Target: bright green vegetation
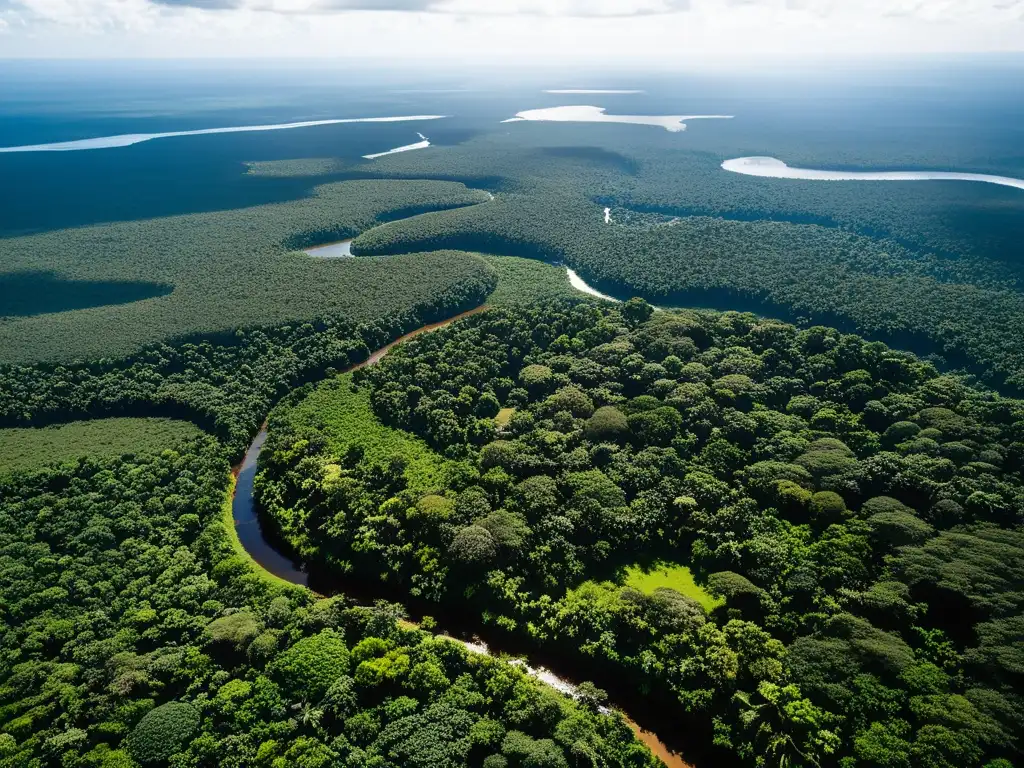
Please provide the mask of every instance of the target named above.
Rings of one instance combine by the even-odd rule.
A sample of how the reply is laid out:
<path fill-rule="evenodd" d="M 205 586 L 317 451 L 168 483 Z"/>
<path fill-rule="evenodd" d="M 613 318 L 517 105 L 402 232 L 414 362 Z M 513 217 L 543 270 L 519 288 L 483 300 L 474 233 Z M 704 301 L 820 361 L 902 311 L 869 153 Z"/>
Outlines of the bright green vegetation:
<path fill-rule="evenodd" d="M 236 477 L 232 474 L 229 479 L 227 491 L 222 504 L 221 517 L 219 523 L 211 521 L 210 525 L 211 535 L 222 538 L 230 547 L 234 555 L 247 565 L 251 576 L 265 582 L 272 587 L 292 588 L 292 584 L 284 579 L 259 566 L 245 549 L 240 540 L 233 516 L 233 502 L 236 489 Z"/>
<path fill-rule="evenodd" d="M 640 299 L 615 306 L 584 301 L 491 310 L 412 340 L 352 378 L 368 395 L 374 416 L 351 434 L 375 434 L 375 422 L 416 435 L 452 462 L 434 488 L 410 487 L 403 457 L 338 449 L 350 438 L 295 414 L 310 410 L 287 405 L 275 414 L 257 493 L 266 515 L 310 564 L 366 585 L 378 580 L 441 613 L 474 616 L 492 632 L 571 660 L 632 691 L 685 727 L 690 740 L 712 751 L 711 764 L 768 764 L 965 768 L 1021 759 L 1018 727 L 1024 707 L 1021 648 L 1024 568 L 1024 402 L 997 397 L 908 354 L 823 327 L 804 329 L 749 314 L 687 311 L 655 313 Z M 686 565 L 647 576 L 626 570 L 642 561 Z M 516 408 L 505 430 L 497 436 L 494 419 L 502 408 Z M 329 390 L 319 390 L 319 411 L 331 411 Z M 701 604 L 694 581 L 720 604 Z"/>
<path fill-rule="evenodd" d="M 368 389 L 353 387 L 353 374 L 342 374 L 320 385 L 294 407 L 285 409 L 290 427 L 329 437 L 325 450 L 337 456 L 339 463 L 354 456 L 373 464 L 397 459 L 404 466 L 404 475 L 409 487 L 424 491 L 440 483 L 447 461 L 420 438 L 407 432 L 382 424 L 373 417 Z M 273 453 L 278 434 L 277 426 L 278 412 L 273 412 L 270 418 L 270 433 L 274 435 L 268 447 L 268 452 Z M 340 464 L 328 464 L 324 470 L 325 483 L 340 478 Z"/>
<path fill-rule="evenodd" d="M 500 429 L 507 426 L 515 412 L 515 408 L 502 408 L 494 418 L 495 426 Z"/>
<path fill-rule="evenodd" d="M 366 359 L 369 352 L 416 328 L 480 305 L 495 288 L 497 276 L 480 257 L 441 252 L 386 260 L 389 271 L 376 277 L 374 286 L 352 286 L 346 296 L 377 296 L 376 313 L 358 322 L 349 315 L 323 315 L 307 323 L 250 328 L 187 343 L 150 345 L 125 358 L 80 364 L 19 366 L 0 364 L 0 424 L 7 426 L 36 425 L 100 416 L 157 414 L 191 420 L 222 439 L 236 455 L 240 455 L 273 403 L 294 388 Z"/>
<path fill-rule="evenodd" d="M 324 768 L 433 768 L 598 765 L 620 768 L 655 768 L 658 764 L 618 715 L 597 715 L 598 691 L 579 705 L 506 663 L 471 653 L 459 644 L 399 625 L 400 606 L 353 607 L 340 598 L 318 599 L 305 588 L 278 585 L 259 575 L 245 557 L 236 554 L 224 531 L 222 509 L 230 475 L 222 449 L 208 437 L 156 455 L 99 459 L 0 480 L 0 767 L 93 768 L 248 766 Z"/>
<path fill-rule="evenodd" d="M 343 313 L 356 322 L 373 320 L 456 282 L 470 270 L 483 268 L 469 256 L 449 254 L 443 260 L 409 259 L 400 262 L 311 259 L 292 250 L 352 236 L 387 220 L 429 211 L 486 202 L 486 194 L 453 182 L 429 181 L 361 180 L 319 186 L 310 199 L 238 210 L 87 227 L 18 238 L 0 239 L 0 285 L 15 280 L 21 289 L 1 292 L 19 303 L 11 308 L 0 298 L 0 316 L 18 315 L 0 324 L 0 361 L 15 362 L 86 360 L 131 355 L 144 345 L 174 338 L 315 319 L 320 316 Z M 51 286 L 54 282 L 71 286 L 61 294 L 73 299 L 82 292 L 74 280 L 115 286 L 95 293 L 108 305 L 82 308 L 70 303 L 63 312 L 53 305 Z M 49 300 L 35 309 L 23 305 L 25 295 Z M 116 285 L 123 285 L 126 298 L 117 297 Z"/>
<path fill-rule="evenodd" d="M 152 453 L 175 448 L 184 442 L 198 436 L 202 432 L 191 423 L 169 419 L 149 418 L 115 418 L 92 421 L 74 422 L 58 426 L 20 429 L 0 429 L 0 474 L 36 470 L 48 465 L 69 462 L 81 457 L 105 458 L 128 454 Z"/>
<path fill-rule="evenodd" d="M 506 256 L 484 256 L 485 261 L 498 274 L 498 286 L 488 299 L 488 304 L 497 306 L 549 301 L 554 299 L 575 297 L 579 295 L 569 283 L 565 268 L 530 259 Z"/>
<path fill-rule="evenodd" d="M 696 601 L 708 612 L 725 603 L 722 599 L 713 596 L 695 582 L 692 572 L 687 566 L 661 562 L 648 565 L 630 565 L 624 571 L 624 585 L 650 596 L 660 589 L 670 589 Z"/>

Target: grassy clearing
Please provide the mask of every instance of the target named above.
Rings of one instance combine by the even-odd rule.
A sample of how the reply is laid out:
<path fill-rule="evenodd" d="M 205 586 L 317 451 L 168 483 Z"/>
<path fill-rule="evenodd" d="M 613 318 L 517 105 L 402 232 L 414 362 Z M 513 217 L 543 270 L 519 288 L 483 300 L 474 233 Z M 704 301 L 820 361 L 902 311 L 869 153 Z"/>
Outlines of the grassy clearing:
<path fill-rule="evenodd" d="M 510 421 L 516 410 L 515 408 L 502 408 L 494 419 L 495 425 L 499 428 L 504 428 Z"/>
<path fill-rule="evenodd" d="M 297 426 L 306 425 L 318 428 L 327 439 L 330 452 L 337 455 L 353 444 L 361 445 L 367 459 L 384 461 L 397 454 L 407 460 L 406 476 L 411 489 L 425 491 L 443 486 L 442 474 L 447 460 L 433 450 L 422 440 L 408 433 L 381 424 L 373 413 L 370 403 L 368 386 L 353 391 L 351 374 L 343 374 L 322 385 L 300 403 L 288 412 L 288 419 Z"/>
<path fill-rule="evenodd" d="M 696 583 L 689 568 L 681 565 L 659 561 L 649 565 L 632 565 L 625 569 L 624 584 L 646 594 L 652 594 L 657 588 L 670 588 L 697 601 L 706 611 L 710 611 L 725 602 L 712 596 Z"/>
<path fill-rule="evenodd" d="M 39 470 L 48 465 L 68 462 L 84 456 L 95 458 L 108 458 L 129 454 L 153 453 L 178 446 L 187 440 L 204 434 L 197 426 L 185 421 L 156 418 L 112 418 L 89 421 L 82 421 L 40 428 L 18 428 L 0 429 L 0 474 Z"/>

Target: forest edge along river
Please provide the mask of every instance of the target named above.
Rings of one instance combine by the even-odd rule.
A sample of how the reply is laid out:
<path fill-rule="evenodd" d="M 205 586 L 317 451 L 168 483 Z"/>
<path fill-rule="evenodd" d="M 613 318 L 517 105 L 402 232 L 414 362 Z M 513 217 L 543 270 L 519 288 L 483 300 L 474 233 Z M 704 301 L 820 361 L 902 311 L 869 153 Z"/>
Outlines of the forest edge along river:
<path fill-rule="evenodd" d="M 267 425 L 264 424 L 246 452 L 243 461 L 234 469 L 237 479 L 232 506 L 232 515 L 235 529 L 242 547 L 257 565 L 277 577 L 293 584 L 309 587 L 309 574 L 278 550 L 262 529 L 257 512 L 253 493 L 258 461 L 267 437 Z M 639 739 L 670 768 L 694 768 L 671 749 L 654 733 L 642 728 L 620 708 L 613 707 L 620 712 Z M 440 328 L 488 309 L 486 304 L 443 321 L 425 325 L 399 338 L 371 354 L 363 361 L 351 367 L 350 371 L 379 362 L 392 348 L 420 334 Z M 575 697 L 576 686 L 567 679 L 540 665 L 520 662 L 518 666 L 533 677 L 567 695 Z M 447 634 L 450 639 L 461 644 L 474 653 L 493 655 L 488 645 L 474 636 L 472 641 L 462 640 Z"/>

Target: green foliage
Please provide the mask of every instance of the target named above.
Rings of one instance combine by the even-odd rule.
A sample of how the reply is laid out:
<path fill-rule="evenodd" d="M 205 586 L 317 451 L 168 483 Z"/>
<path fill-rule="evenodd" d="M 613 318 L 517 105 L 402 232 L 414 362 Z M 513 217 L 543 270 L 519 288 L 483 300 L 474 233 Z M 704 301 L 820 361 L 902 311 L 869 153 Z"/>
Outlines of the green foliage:
<path fill-rule="evenodd" d="M 587 439 L 595 443 L 608 442 L 616 442 L 620 440 L 628 433 L 629 424 L 625 415 L 618 408 L 611 406 L 603 406 L 595 411 L 592 416 L 588 419 L 585 431 Z"/>
<path fill-rule="evenodd" d="M 313 636 L 304 638 L 280 655 L 268 666 L 268 670 L 284 691 L 291 693 L 294 697 L 300 697 L 317 702 L 324 697 L 334 682 L 348 671 L 349 661 L 347 648 L 342 637 L 336 630 L 328 628 Z"/>
<path fill-rule="evenodd" d="M 619 722 L 556 694 L 507 663 L 469 653 L 462 645 L 395 624 L 398 605 L 352 608 L 342 599 L 318 599 L 307 589 L 282 585 L 258 574 L 252 562 L 237 555 L 223 524 L 223 508 L 232 488 L 223 449 L 208 437 L 160 453 L 94 459 L 0 480 L 0 765 L 99 766 L 103 767 L 235 765 L 240 766 L 460 766 L 484 761 L 473 745 L 499 747 L 507 732 L 523 724 L 515 712 L 545 712 L 528 726 L 543 758 L 564 765 L 564 750 L 554 739 L 569 724 L 608 768 L 656 768 L 656 761 Z M 198 520 L 198 534 L 185 538 L 179 521 L 186 516 Z M 350 657 L 358 666 L 350 677 Z"/>
<path fill-rule="evenodd" d="M 718 159 L 735 149 L 714 145 L 708 150 L 669 148 L 646 135 L 642 143 L 633 134 L 608 132 L 598 150 L 619 160 L 613 163 L 564 158 L 556 165 L 525 137 L 521 146 L 484 136 L 445 154 L 444 161 L 426 156 L 404 158 L 397 173 L 406 176 L 441 174 L 454 178 L 501 176 L 520 193 L 499 196 L 492 203 L 409 220 L 363 233 L 353 244 L 356 254 L 395 254 L 450 248 L 564 261 L 595 287 L 614 295 L 641 296 L 656 305 L 713 305 L 835 325 L 925 354 L 939 354 L 1019 393 L 1024 383 L 1024 344 L 1010 334 L 989 332 L 993 327 L 1012 328 L 1024 324 L 1019 269 L 1002 256 L 1012 252 L 1021 233 L 1008 237 L 1006 207 L 1021 213 L 1019 195 L 972 201 L 970 221 L 986 212 L 996 218 L 987 226 L 956 227 L 947 213 L 965 206 L 963 184 L 910 190 L 903 186 L 829 185 L 758 180 L 721 173 Z M 547 127 L 535 135 L 549 142 L 567 141 Z M 603 205 L 613 207 L 613 225 L 603 223 Z M 815 153 L 802 145 L 796 154 Z"/>
<path fill-rule="evenodd" d="M 426 490 L 440 484 L 440 474 L 444 469 L 444 460 L 421 441 L 401 431 L 375 422 L 372 417 L 370 392 L 364 388 L 353 387 L 353 375 L 345 374 L 323 383 L 295 408 L 287 411 L 287 423 L 278 422 L 277 412 L 270 417 L 276 428 L 274 440 L 286 430 L 298 433 L 316 427 L 334 437 L 326 448 L 340 460 L 359 451 L 363 462 L 382 462 L 392 457 L 400 457 L 406 464 L 404 473 L 412 488 Z"/>
<path fill-rule="evenodd" d="M 0 359 L 11 362 L 88 360 L 135 355 L 141 347 L 182 337 L 232 332 L 237 328 L 276 326 L 344 313 L 355 322 L 369 322 L 425 298 L 471 271 L 479 275 L 488 268 L 470 256 L 452 254 L 393 260 L 316 259 L 289 251 L 352 236 L 375 226 L 380 219 L 485 202 L 487 195 L 454 182 L 364 180 L 340 182 L 319 187 L 311 198 L 278 205 L 79 228 L 0 241 L 1 276 L 39 271 L 42 279 L 55 272 L 64 280 L 125 282 L 127 290 L 142 281 L 172 288 L 168 295 L 141 301 L 133 294 L 101 308 L 72 310 L 10 319 L 0 325 Z"/>
<path fill-rule="evenodd" d="M 480 525 L 471 525 L 460 529 L 455 535 L 450 548 L 451 555 L 459 562 L 476 566 L 485 566 L 495 559 L 498 549 L 498 544 L 491 532 L 486 528 Z"/>
<path fill-rule="evenodd" d="M 239 611 L 216 619 L 206 626 L 205 633 L 212 643 L 222 643 L 238 650 L 244 650 L 262 631 L 262 626 L 257 618 L 247 611 Z"/>
<path fill-rule="evenodd" d="M 69 462 L 81 457 L 106 458 L 124 454 L 149 453 L 175 448 L 201 434 L 200 430 L 188 422 L 163 419 L 114 418 L 72 423 L 43 428 L 15 429 L 0 429 L 0 473 L 24 472 L 40 469 L 49 464 Z"/>
<path fill-rule="evenodd" d="M 196 342 L 152 345 L 123 359 L 55 366 L 44 364 L 23 367 L 0 363 L 0 425 L 13 426 L 109 415 L 158 413 L 191 420 L 222 439 L 239 454 L 274 401 L 302 383 L 363 361 L 370 351 L 427 321 L 443 319 L 480 303 L 494 286 L 494 277 L 483 264 L 431 255 L 416 264 L 433 264 L 432 275 L 417 276 L 402 290 L 394 290 L 376 305 L 377 313 L 362 317 L 368 322 L 356 323 L 350 317 L 323 316 L 310 323 L 262 328 L 250 328 Z M 396 280 L 403 269 L 397 261 L 390 268 Z"/>
<path fill-rule="evenodd" d="M 134 759 L 143 765 L 166 765 L 169 758 L 184 748 L 198 729 L 200 724 L 200 712 L 189 703 L 172 701 L 157 707 L 144 716 L 125 740 L 126 750 Z"/>
<path fill-rule="evenodd" d="M 688 567 L 675 564 L 657 563 L 650 566 L 633 565 L 626 568 L 624 584 L 650 596 L 660 589 L 670 589 L 695 600 L 708 612 L 725 602 L 715 598 L 695 582 L 692 572 Z"/>
<path fill-rule="evenodd" d="M 543 302 L 559 299 L 571 298 L 578 295 L 569 283 L 566 271 L 563 267 L 525 258 L 480 254 L 486 262 L 498 275 L 498 286 L 488 299 L 488 304 L 494 306 L 505 306 Z"/>
<path fill-rule="evenodd" d="M 1014 613 L 1020 603 L 1010 575 L 1024 573 L 1016 551 L 1021 499 L 1020 461 L 1012 462 L 1024 404 L 992 396 L 903 353 L 822 327 L 803 330 L 750 315 L 691 311 L 624 317 L 623 308 L 578 301 L 490 311 L 411 341 L 358 377 L 373 409 L 345 426 L 345 434 L 371 434 L 382 425 L 422 439 L 459 469 L 437 473 L 432 487 L 413 489 L 376 469 L 393 458 L 333 454 L 323 446 L 341 443 L 340 431 L 310 419 L 303 434 L 285 430 L 268 458 L 262 504 L 305 558 L 329 570 L 340 564 L 349 576 L 381 578 L 417 597 L 479 618 L 493 628 L 603 667 L 693 718 L 715 718 L 737 756 L 822 766 L 891 754 L 893 765 L 960 759 L 973 766 L 1017 748 L 1011 733 L 1019 702 Z M 922 716 L 913 696 L 964 696 L 970 691 L 985 703 L 987 720 Z M 484 393 L 516 411 L 497 441 L 476 414 Z M 512 727 L 500 753 L 516 766 L 540 736 Z M 342 467 L 340 479 L 327 487 L 312 482 L 327 460 Z M 383 680 L 398 661 L 385 654 L 363 673 Z M 943 455 L 943 445 L 969 439 L 972 452 L 958 461 Z M 312 407 L 301 403 L 282 407 L 275 423 L 292 423 L 290 412 Z M 906 438 L 934 441 L 940 450 L 909 450 Z M 635 564 L 660 560 L 673 566 L 642 574 Z M 424 514 L 420 508 L 425 497 L 444 514 Z M 314 410 L 330 411 L 326 398 Z"/>

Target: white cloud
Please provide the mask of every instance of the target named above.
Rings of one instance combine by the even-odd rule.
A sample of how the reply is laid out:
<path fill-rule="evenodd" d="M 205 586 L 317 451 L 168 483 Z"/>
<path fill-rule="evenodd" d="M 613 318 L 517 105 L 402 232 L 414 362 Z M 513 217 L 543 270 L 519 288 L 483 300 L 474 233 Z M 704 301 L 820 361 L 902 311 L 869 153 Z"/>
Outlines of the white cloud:
<path fill-rule="evenodd" d="M 0 56 L 234 56 L 357 57 L 365 59 L 506 62 L 656 63 L 666 67 L 771 54 L 869 55 L 969 51 L 1024 51 L 1024 0 L 661 0 L 159 0 L 0 0 L 0 18 L 8 23 Z"/>
<path fill-rule="evenodd" d="M 243 7 L 289 14 L 300 13 L 350 13 L 354 12 L 419 13 L 463 16 L 467 17 L 496 16 L 506 17 L 515 16 L 591 18 L 616 18 L 680 13 L 689 10 L 690 0 L 489 0 L 485 3 L 478 0 L 152 0 L 167 6 L 191 6 L 206 9 L 234 9 Z"/>

